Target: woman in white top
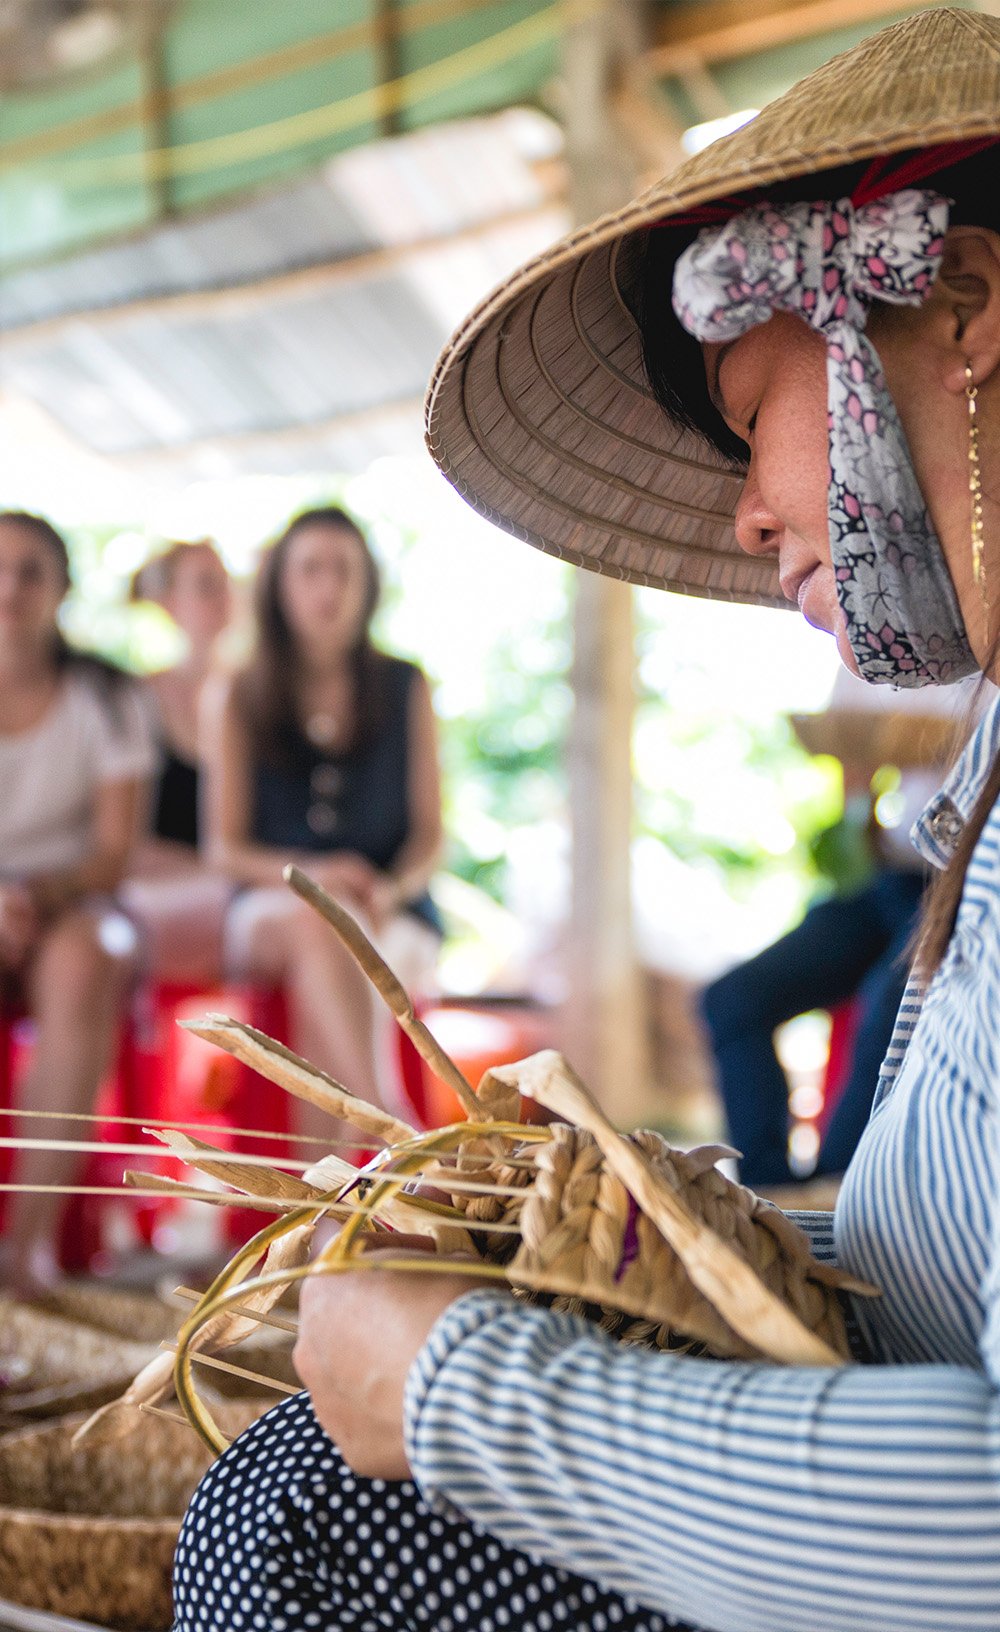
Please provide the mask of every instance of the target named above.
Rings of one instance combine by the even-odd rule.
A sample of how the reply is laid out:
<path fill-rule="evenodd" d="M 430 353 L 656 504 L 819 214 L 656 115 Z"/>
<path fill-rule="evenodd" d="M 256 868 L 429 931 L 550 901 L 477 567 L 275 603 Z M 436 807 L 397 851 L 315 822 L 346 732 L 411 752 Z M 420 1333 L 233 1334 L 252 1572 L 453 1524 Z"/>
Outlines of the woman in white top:
<path fill-rule="evenodd" d="M 108 1061 L 136 940 L 112 899 L 138 834 L 153 752 L 147 710 L 139 688 L 116 668 L 71 649 L 60 632 L 57 614 L 70 583 L 67 549 L 59 533 L 43 518 L 19 512 L 0 513 L 0 999 L 6 1008 L 26 1008 L 36 1023 L 36 1040 L 27 1074 L 17 1087 L 17 1105 L 26 1110 L 89 1112 Z M 38 1292 L 56 1276 L 55 1240 L 62 1208 L 59 1196 L 43 1192 L 9 1196 L 0 1268 L 3 1280 L 22 1293 Z M 75 1160 L 71 1153 L 23 1150 L 13 1176 L 17 1183 L 38 1187 L 65 1184 L 74 1178 Z M 43 1131 L 53 1138 L 79 1137 L 79 1124 L 46 1121 Z M 24 1122 L 19 1132 L 37 1137 L 40 1124 Z"/>

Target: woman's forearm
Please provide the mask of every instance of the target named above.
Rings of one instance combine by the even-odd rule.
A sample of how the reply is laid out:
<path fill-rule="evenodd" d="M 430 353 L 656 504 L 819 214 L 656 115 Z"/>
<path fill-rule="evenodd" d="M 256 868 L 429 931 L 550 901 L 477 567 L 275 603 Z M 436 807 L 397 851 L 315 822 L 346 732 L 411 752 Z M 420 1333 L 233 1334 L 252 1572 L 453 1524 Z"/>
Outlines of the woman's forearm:
<path fill-rule="evenodd" d="M 397 854 L 387 872 L 395 885 L 400 903 L 405 904 L 424 894 L 435 871 L 440 857 L 441 845 L 440 833 L 430 834 L 414 834 L 406 841 Z"/>
<path fill-rule="evenodd" d="M 89 895 L 114 893 L 124 878 L 129 858 L 126 853 L 98 851 L 75 866 L 37 875 L 29 881 L 29 888 L 39 911 L 46 917 L 65 910 Z"/>
<path fill-rule="evenodd" d="M 795 1368 L 704 1360 L 621 1347 L 574 1318 L 510 1306 L 509 1300 L 482 1293 L 461 1299 L 439 1321 L 409 1374 L 406 1450 L 424 1497 L 458 1511 L 511 1545 L 580 1573 L 693 1625 L 725 1632 L 995 1632 L 1000 1589 L 1000 1398 L 985 1374 L 955 1366 Z"/>
<path fill-rule="evenodd" d="M 263 888 L 282 885 L 284 868 L 292 861 L 308 866 L 308 860 L 299 854 L 247 841 L 220 842 L 206 846 L 205 858 L 208 865 L 228 878 L 236 885 Z"/>

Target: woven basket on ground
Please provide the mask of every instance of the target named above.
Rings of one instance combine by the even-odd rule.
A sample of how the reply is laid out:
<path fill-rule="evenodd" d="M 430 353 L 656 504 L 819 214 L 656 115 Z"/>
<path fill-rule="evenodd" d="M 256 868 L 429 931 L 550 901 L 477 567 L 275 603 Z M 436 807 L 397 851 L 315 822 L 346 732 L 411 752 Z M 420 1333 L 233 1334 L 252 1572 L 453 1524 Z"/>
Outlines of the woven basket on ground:
<path fill-rule="evenodd" d="M 101 1627 L 155 1631 L 172 1625 L 171 1568 L 181 1517 L 210 1457 L 184 1424 L 146 1415 L 134 1419 L 131 1431 L 109 1443 L 87 1440 L 74 1448 L 72 1435 L 84 1418 L 73 1417 L 19 1431 L 0 1440 L 0 1596 L 32 1608 L 98 1623 Z M 240 1431 L 274 1401 L 215 1406 L 219 1419 L 231 1434 Z"/>
<path fill-rule="evenodd" d="M 110 1286 L 88 1278 L 63 1280 L 36 1303 L 36 1307 L 67 1320 L 134 1342 L 156 1344 L 174 1335 L 177 1322 L 177 1308 L 156 1294 Z"/>
<path fill-rule="evenodd" d="M 156 1349 L 153 1342 L 139 1342 L 0 1296 L 0 1425 L 27 1418 L 55 1416 L 74 1409 L 84 1409 L 114 1397 Z"/>

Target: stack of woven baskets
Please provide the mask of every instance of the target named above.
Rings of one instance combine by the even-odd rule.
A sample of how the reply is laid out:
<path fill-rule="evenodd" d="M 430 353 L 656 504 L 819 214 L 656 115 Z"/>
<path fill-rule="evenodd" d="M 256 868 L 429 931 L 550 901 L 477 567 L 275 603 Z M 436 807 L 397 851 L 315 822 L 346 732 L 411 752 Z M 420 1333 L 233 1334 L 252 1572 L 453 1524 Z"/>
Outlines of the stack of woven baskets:
<path fill-rule="evenodd" d="M 181 1519 L 193 1490 L 211 1458 L 184 1422 L 137 1415 L 127 1432 L 112 1439 L 87 1440 L 75 1447 L 72 1437 L 86 1415 L 74 1415 L 6 1435 L 0 1442 L 0 1596 L 17 1604 L 111 1628 L 160 1632 L 172 1624 L 171 1567 Z M 247 1426 L 263 1408 L 258 1403 L 230 1403 L 216 1408 L 232 1434 Z"/>
<path fill-rule="evenodd" d="M 39 1307 L 0 1297 L 0 1600 L 34 1611 L 109 1628 L 156 1632 L 171 1626 L 171 1565 L 181 1518 L 209 1457 L 184 1422 L 139 1414 L 120 1424 L 115 1437 L 72 1442 L 89 1409 L 115 1397 L 176 1331 L 178 1311 L 155 1297 L 69 1282 Z M 217 1402 L 214 1409 L 235 1435 L 273 1402 L 256 1397 Z"/>
<path fill-rule="evenodd" d="M 42 1306 L 22 1304 L 0 1296 L 0 1431 L 32 1420 L 88 1408 L 114 1397 L 132 1374 L 176 1327 L 176 1316 L 159 1300 L 72 1284 Z"/>

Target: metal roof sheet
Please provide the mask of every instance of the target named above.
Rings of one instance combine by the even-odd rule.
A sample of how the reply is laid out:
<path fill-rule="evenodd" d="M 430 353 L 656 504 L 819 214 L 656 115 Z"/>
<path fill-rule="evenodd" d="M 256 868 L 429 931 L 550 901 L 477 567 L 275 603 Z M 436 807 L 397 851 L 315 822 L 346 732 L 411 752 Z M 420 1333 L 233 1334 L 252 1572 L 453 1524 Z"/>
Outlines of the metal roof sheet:
<path fill-rule="evenodd" d="M 160 464 L 167 457 L 196 473 L 205 468 L 291 470 L 313 462 L 355 470 L 383 452 L 410 450 L 420 439 L 419 401 L 438 350 L 470 304 L 516 265 L 566 228 L 565 208 L 539 178 L 532 146 L 545 132 L 514 114 L 462 123 L 354 151 L 328 164 L 323 173 L 237 208 L 179 224 L 33 274 L 9 279 L 1 300 L 6 332 L 0 354 L 0 381 L 7 392 L 29 398 L 79 443 L 105 457 Z"/>

